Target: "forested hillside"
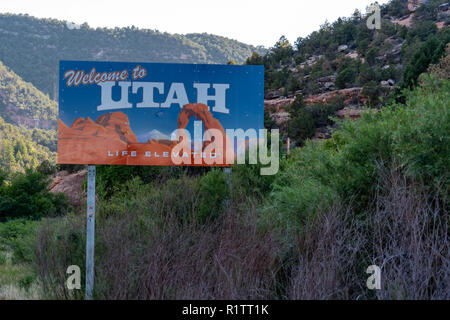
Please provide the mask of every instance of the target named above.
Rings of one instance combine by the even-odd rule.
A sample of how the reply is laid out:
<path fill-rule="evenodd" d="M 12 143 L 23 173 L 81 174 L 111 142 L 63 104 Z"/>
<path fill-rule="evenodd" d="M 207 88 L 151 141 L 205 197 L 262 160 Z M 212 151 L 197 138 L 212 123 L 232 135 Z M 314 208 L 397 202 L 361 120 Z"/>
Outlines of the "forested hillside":
<path fill-rule="evenodd" d="M 22 126 L 16 126 L 6 122 L 0 115 L 0 167 L 3 172 L 23 172 L 26 168 L 33 169 L 37 168 L 40 164 L 46 160 L 54 164 L 56 160 L 56 130 L 28 129 Z"/>
<path fill-rule="evenodd" d="M 315 138 L 321 139 L 330 137 L 333 123 L 328 116 L 334 116 L 358 118 L 364 106 L 379 108 L 391 99 L 405 102 L 400 90 L 416 85 L 419 75 L 427 70 L 429 65 L 437 63 L 445 53 L 446 44 L 450 42 L 450 5 L 444 0 L 417 1 L 409 0 L 394 0 L 381 7 L 381 29 L 370 29 L 367 25 L 368 15 L 355 11 L 351 17 L 341 18 L 331 23 L 327 22 L 317 31 L 304 38 L 299 37 L 293 46 L 284 36 L 263 57 L 255 53 L 245 63 L 250 64 L 263 64 L 265 68 L 266 127 L 277 126 L 282 130 L 284 140 L 288 137 L 298 145 L 303 145 L 306 139 Z"/>
<path fill-rule="evenodd" d="M 3 171 L 10 172 L 23 172 L 26 168 L 34 169 L 39 166 L 42 162 L 47 160 L 54 164 L 56 160 L 56 125 L 57 103 L 37 89 L 30 83 L 24 81 L 10 69 L 3 65 L 0 60 L 0 166 Z"/>
<path fill-rule="evenodd" d="M 22 125 L 28 128 L 33 128 L 56 129 L 57 109 L 57 103 L 37 89 L 31 83 L 23 81 L 20 77 L 7 67 L 0 61 L 0 115 L 5 121 L 15 125 Z"/>
<path fill-rule="evenodd" d="M 85 24 L 78 27 L 66 22 L 53 19 L 39 19 L 26 15 L 0 14 L 0 61 L 12 69 L 26 81 L 33 83 L 38 89 L 54 98 L 57 94 L 57 77 L 58 61 L 63 59 L 128 61 L 163 62 L 194 63 L 227 63 L 231 60 L 241 64 L 254 51 L 264 54 L 265 50 L 222 37 L 206 34 L 195 34 L 181 35 L 171 34 L 155 30 L 139 29 L 134 27 L 107 29 L 109 28 L 92 28 Z"/>
<path fill-rule="evenodd" d="M 379 94 L 398 83 L 405 85 L 412 85 L 415 70 L 410 70 L 420 57 L 415 53 L 421 52 L 435 63 L 443 53 L 445 44 L 450 41 L 450 12 L 448 2 L 443 0 L 418 1 L 395 0 L 381 7 L 381 29 L 371 29 L 367 27 L 367 15 L 357 11 L 349 18 L 340 18 L 334 22 L 325 22 L 319 30 L 304 38 L 299 37 L 293 46 L 282 36 L 265 57 L 255 54 L 247 60 L 247 64 L 264 64 L 266 71 L 265 84 L 267 98 L 282 95 L 288 96 L 301 93 L 306 96 L 344 88 L 362 87 L 372 101 L 376 100 Z M 417 7 L 412 5 L 411 2 L 418 3 Z M 405 13 L 408 18 L 406 23 Z"/>

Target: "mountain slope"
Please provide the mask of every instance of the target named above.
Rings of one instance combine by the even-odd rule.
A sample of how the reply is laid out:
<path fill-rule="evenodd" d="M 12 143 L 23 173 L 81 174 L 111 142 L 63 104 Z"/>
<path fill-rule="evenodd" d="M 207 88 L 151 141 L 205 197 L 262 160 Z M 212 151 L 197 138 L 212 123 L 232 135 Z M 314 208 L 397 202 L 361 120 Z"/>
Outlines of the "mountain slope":
<path fill-rule="evenodd" d="M 279 95 L 293 95 L 301 93 L 305 96 L 318 94 L 335 90 L 356 87 L 372 89 L 372 98 L 376 97 L 383 86 L 389 89 L 392 85 L 403 81 L 403 74 L 407 65 L 428 38 L 433 37 L 445 44 L 450 38 L 450 7 L 444 4 L 445 0 L 394 0 L 382 7 L 382 21 L 380 30 L 370 30 L 367 26 L 367 17 L 356 10 L 352 17 L 338 19 L 332 23 L 326 23 L 317 31 L 304 38 L 298 38 L 293 47 L 283 36 L 263 58 L 255 54 L 247 60 L 247 64 L 265 64 L 265 79 L 266 97 L 270 98 Z M 405 17 L 400 17 L 407 12 L 412 18 L 408 27 L 401 23 Z"/>
<path fill-rule="evenodd" d="M 46 160 L 53 164 L 56 160 L 56 131 L 57 103 L 37 89 L 30 83 L 24 81 L 16 74 L 0 62 L 0 170 L 8 172 L 22 172 L 27 168 L 35 168 L 41 163 Z"/>
<path fill-rule="evenodd" d="M 240 63 L 245 61 L 249 57 L 251 56 L 253 52 L 265 53 L 265 49 L 261 46 L 253 47 L 232 39 L 215 35 L 204 33 L 193 33 L 191 34 L 186 34 L 185 37 L 192 41 L 205 47 L 207 51 L 207 59 L 211 61 L 232 61 Z"/>
<path fill-rule="evenodd" d="M 10 67 L 26 81 L 32 82 L 38 89 L 48 94 L 54 99 L 57 95 L 57 75 L 58 61 L 63 59 L 128 61 L 163 62 L 202 63 L 226 63 L 231 60 L 242 62 L 254 51 L 264 53 L 263 48 L 258 48 L 225 38 L 206 34 L 174 35 L 153 30 L 139 29 L 133 27 L 109 29 L 105 28 L 92 29 L 86 23 L 79 27 L 75 27 L 67 22 L 53 19 L 39 19 L 24 15 L 0 14 L 0 60 Z"/>
<path fill-rule="evenodd" d="M 21 126 L 19 127 L 5 122 L 0 115 L 0 171 L 13 172 L 22 172 L 27 168 L 35 168 L 46 159 L 52 163 L 56 162 L 56 131 L 52 130 L 31 129 L 27 129 Z"/>
<path fill-rule="evenodd" d="M 30 83 L 24 81 L 16 74 L 8 68 L 0 61 L 0 115 L 5 121 L 15 125 L 22 125 L 28 128 L 56 129 L 57 103 L 41 92 Z"/>

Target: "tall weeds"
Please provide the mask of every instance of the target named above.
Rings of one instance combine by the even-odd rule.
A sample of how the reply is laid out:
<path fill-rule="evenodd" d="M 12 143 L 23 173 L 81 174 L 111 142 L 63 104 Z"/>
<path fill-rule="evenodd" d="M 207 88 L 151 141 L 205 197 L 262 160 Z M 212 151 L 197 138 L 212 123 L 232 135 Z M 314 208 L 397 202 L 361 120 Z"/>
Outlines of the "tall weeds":
<path fill-rule="evenodd" d="M 327 211 L 319 213 L 317 217 L 307 222 L 303 231 L 299 236 L 297 247 L 297 259 L 287 291 L 290 299 L 450 299 L 450 265 L 449 220 L 446 205 L 446 200 L 431 196 L 425 183 L 409 181 L 407 177 L 393 170 L 380 169 L 380 182 L 377 186 L 377 193 L 372 206 L 362 215 L 357 215 L 352 210 L 333 207 Z M 366 280 L 369 275 L 364 273 L 369 265 L 378 265 L 381 269 L 381 290 L 367 290 Z"/>
<path fill-rule="evenodd" d="M 194 217 L 180 219 L 180 215 L 195 209 L 195 196 L 190 209 L 167 205 L 155 211 L 147 197 L 147 207 L 133 205 L 136 201 L 129 201 L 129 209 L 113 214 L 107 209 L 108 215 L 98 219 L 96 234 L 96 278 L 95 297 L 99 299 L 450 299 L 450 258 L 448 232 L 448 213 L 443 199 L 431 197 L 423 183 L 410 181 L 403 175 L 392 170 L 382 172 L 373 204 L 364 213 L 352 211 L 352 206 L 334 205 L 305 220 L 303 228 L 287 238 L 280 229 L 275 229 L 267 222 L 262 223 L 255 208 L 242 202 L 225 209 L 220 217 L 204 221 Z M 35 251 L 35 265 L 48 297 L 60 299 L 83 298 L 82 292 L 68 291 L 65 286 L 67 265 L 77 264 L 84 269 L 84 215 L 57 220 L 48 220 L 39 231 Z M 381 268 L 382 289 L 373 291 L 366 288 L 367 267 L 374 264 Z M 168 190 L 159 195 L 161 201 L 172 199 Z"/>

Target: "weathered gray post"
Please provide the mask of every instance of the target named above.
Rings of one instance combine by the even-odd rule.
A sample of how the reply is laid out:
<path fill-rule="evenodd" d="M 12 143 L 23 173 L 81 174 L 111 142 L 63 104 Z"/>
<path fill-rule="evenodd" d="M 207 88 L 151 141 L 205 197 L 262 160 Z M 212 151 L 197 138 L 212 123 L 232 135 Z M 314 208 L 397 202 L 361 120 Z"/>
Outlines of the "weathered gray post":
<path fill-rule="evenodd" d="M 94 277 L 94 257 L 95 223 L 95 191 L 96 169 L 95 165 L 89 165 L 88 168 L 87 195 L 87 217 L 86 240 L 86 284 L 85 299 L 90 301 L 93 297 Z"/>

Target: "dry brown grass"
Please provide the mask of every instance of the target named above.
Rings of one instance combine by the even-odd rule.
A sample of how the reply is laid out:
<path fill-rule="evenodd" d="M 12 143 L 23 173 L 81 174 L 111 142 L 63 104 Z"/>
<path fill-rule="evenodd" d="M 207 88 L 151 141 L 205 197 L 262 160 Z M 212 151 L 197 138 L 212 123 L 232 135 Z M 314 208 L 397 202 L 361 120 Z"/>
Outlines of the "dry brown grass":
<path fill-rule="evenodd" d="M 431 196 L 423 183 L 412 182 L 396 172 L 380 173 L 380 183 L 373 204 L 364 212 L 354 212 L 351 205 L 336 205 L 307 220 L 299 233 L 288 237 L 275 227 L 260 221 L 257 210 L 247 202 L 240 202 L 229 208 L 217 219 L 200 222 L 188 213 L 195 209 L 195 197 L 187 185 L 185 189 L 177 187 L 176 199 L 184 199 L 192 208 L 181 207 L 174 199 L 174 190 L 168 189 L 162 193 L 156 202 L 127 200 L 130 205 L 123 205 L 117 214 L 108 211 L 108 215 L 98 220 L 96 232 L 96 298 L 101 299 L 450 299 L 449 283 L 450 259 L 446 200 Z M 40 230 L 35 251 L 36 269 L 48 297 L 60 299 L 83 298 L 82 292 L 68 292 L 64 285 L 67 265 L 77 264 L 84 269 L 84 216 L 75 216 L 49 222 Z M 382 273 L 382 290 L 374 291 L 366 289 L 367 267 L 373 264 L 380 266 Z M 144 192 L 137 197 L 146 197 Z M 442 190 L 436 194 L 447 194 Z"/>

